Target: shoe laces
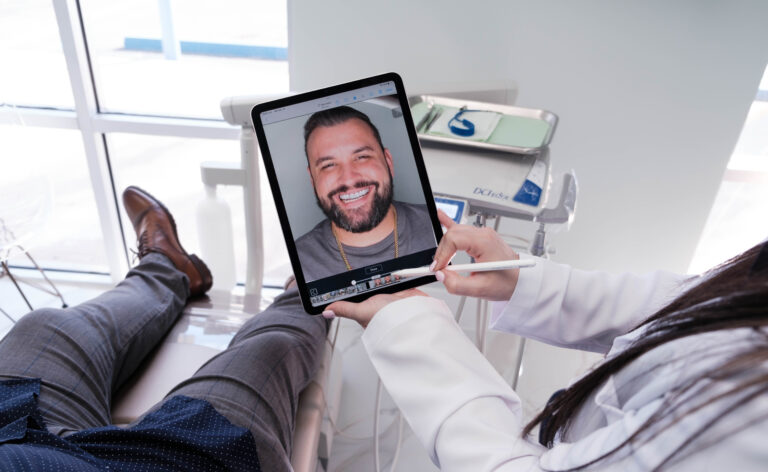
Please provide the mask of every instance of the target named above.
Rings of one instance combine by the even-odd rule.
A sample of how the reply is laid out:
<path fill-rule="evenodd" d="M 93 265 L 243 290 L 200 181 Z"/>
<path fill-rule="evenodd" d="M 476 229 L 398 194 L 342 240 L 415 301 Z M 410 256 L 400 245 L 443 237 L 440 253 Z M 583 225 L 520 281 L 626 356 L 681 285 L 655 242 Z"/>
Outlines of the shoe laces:
<path fill-rule="evenodd" d="M 137 261 L 141 260 L 140 259 L 139 252 L 132 248 L 130 248 L 129 251 L 131 254 L 131 265 L 136 265 Z"/>
<path fill-rule="evenodd" d="M 137 239 L 137 250 L 131 249 L 131 252 L 133 256 L 133 262 L 136 262 L 136 259 L 141 259 L 151 252 L 153 252 L 149 245 L 148 234 L 146 230 L 139 235 Z"/>

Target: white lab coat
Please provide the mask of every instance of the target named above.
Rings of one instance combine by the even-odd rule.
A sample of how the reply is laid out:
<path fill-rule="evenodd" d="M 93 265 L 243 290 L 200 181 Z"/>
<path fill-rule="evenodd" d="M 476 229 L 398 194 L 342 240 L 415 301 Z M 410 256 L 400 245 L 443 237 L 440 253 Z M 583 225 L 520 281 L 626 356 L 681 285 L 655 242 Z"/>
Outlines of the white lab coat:
<path fill-rule="evenodd" d="M 548 450 L 531 438 L 521 438 L 522 412 L 520 399 L 462 332 L 444 302 L 432 298 L 412 297 L 389 304 L 372 319 L 363 336 L 364 345 L 383 382 L 435 464 L 445 471 L 480 471 L 565 470 L 590 462 L 623 442 L 655 412 L 673 389 L 720 364 L 730 352 L 766 340 L 766 333 L 742 329 L 726 332 L 693 336 L 656 348 L 618 372 L 588 400 L 574 421 L 570 435 Z M 533 268 L 523 270 L 511 301 L 495 305 L 491 326 L 560 346 L 613 354 L 624 350 L 643 330 L 624 334 L 667 302 L 688 283 L 684 277 L 661 271 L 641 276 L 578 271 L 543 259 Z M 696 471 L 735 471 L 768 470 L 768 397 L 764 394 L 710 428 L 686 449 L 682 459 L 671 464 L 673 470 Z M 682 419 L 628 454 L 627 448 L 592 466 L 589 470 L 632 471 L 652 470 L 702 426 L 734 402 L 721 400 Z M 728 382 L 712 383 L 706 392 L 723 392 Z M 748 419 L 763 418 L 759 423 L 743 427 Z"/>

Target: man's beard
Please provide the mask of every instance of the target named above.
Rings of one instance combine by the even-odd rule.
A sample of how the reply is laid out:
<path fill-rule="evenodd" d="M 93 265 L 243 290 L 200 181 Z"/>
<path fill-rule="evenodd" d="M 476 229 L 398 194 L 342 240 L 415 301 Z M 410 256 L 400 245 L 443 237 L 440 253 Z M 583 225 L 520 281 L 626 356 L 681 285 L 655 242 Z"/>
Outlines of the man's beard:
<path fill-rule="evenodd" d="M 361 233 L 369 231 L 378 226 L 387 214 L 392 201 L 393 191 L 392 176 L 390 172 L 388 184 L 384 185 L 379 193 L 380 182 L 368 181 L 361 181 L 352 186 L 342 186 L 328 193 L 326 199 L 320 199 L 316 192 L 315 193 L 318 205 L 327 217 L 340 228 L 346 231 L 354 233 Z M 347 192 L 355 188 L 364 188 L 373 185 L 373 202 L 366 215 L 358 218 L 350 218 L 340 207 L 333 197 L 338 194 Z M 353 215 L 366 210 L 359 208 L 348 212 Z"/>

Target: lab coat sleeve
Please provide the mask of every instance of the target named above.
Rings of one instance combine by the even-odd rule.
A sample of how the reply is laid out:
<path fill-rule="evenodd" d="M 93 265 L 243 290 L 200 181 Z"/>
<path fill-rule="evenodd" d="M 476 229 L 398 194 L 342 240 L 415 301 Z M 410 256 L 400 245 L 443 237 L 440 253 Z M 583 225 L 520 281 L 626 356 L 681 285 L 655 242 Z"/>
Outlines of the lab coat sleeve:
<path fill-rule="evenodd" d="M 382 309 L 369 324 L 362 338 L 365 347 L 383 383 L 435 464 L 445 471 L 514 470 L 536 470 L 539 456 L 544 448 L 521 438 L 522 412 L 519 398 L 461 331 L 444 302 L 435 299 L 417 296 L 395 302 Z M 515 464 L 515 468 L 507 468 L 506 464 Z"/>
<path fill-rule="evenodd" d="M 619 445 L 643 424 L 662 405 L 663 397 L 638 405 L 636 409 L 625 411 L 621 418 L 571 443 L 561 443 L 548 450 L 521 435 L 523 424 L 520 399 L 464 335 L 443 302 L 428 297 L 412 297 L 389 304 L 374 317 L 362 337 L 363 343 L 384 385 L 435 464 L 446 472 L 490 471 L 499 472 L 569 470 L 599 458 Z M 666 428 L 648 442 L 618 451 L 605 461 L 599 461 L 589 469 L 609 472 L 644 471 L 662 463 L 672 451 L 684 444 L 698 428 L 709 423 L 724 407 L 713 405 Z M 684 457 L 673 469 L 679 472 L 698 472 L 702 470 L 757 470 L 768 459 L 767 450 L 762 444 L 768 421 L 764 421 L 700 449 L 702 453 Z M 753 404 L 753 410 L 740 418 L 763 417 L 765 404 Z M 724 431 L 739 431 L 726 424 Z M 727 464 L 737 464 L 736 469 L 729 468 Z"/>
<path fill-rule="evenodd" d="M 537 264 L 533 267 L 522 269 L 514 293 L 508 302 L 493 303 L 490 325 L 493 329 L 510 332 L 557 346 L 604 353 L 609 350 L 614 338 L 629 331 L 674 298 L 690 280 L 690 277 L 663 271 L 658 271 L 646 274 L 610 274 L 605 272 L 576 270 L 568 266 L 536 257 Z"/>

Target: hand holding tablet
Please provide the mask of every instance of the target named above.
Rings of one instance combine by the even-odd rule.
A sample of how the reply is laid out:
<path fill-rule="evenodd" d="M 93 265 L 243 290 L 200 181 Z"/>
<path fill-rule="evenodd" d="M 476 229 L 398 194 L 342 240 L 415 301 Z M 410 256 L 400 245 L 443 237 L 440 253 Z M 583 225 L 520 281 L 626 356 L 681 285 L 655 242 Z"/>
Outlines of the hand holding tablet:
<path fill-rule="evenodd" d="M 257 105 L 252 111 L 253 122 L 304 309 L 311 314 L 321 313 L 326 305 L 338 300 L 361 301 L 378 292 L 392 293 L 434 281 L 434 277 L 406 278 L 392 273 L 397 270 L 431 263 L 442 233 L 405 91 L 400 77 L 394 73 L 378 76 Z"/>

